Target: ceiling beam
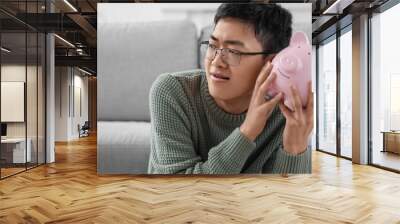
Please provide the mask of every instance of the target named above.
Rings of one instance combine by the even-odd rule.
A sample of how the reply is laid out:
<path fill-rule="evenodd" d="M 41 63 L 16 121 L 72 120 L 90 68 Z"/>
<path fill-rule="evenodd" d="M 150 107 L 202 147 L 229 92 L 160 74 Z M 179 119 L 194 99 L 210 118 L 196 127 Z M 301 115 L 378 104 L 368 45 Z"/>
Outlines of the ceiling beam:
<path fill-rule="evenodd" d="M 78 66 L 87 67 L 96 72 L 97 62 L 96 58 L 88 56 L 55 56 L 55 65 L 58 66 Z"/>
<path fill-rule="evenodd" d="M 96 29 L 88 22 L 86 18 L 85 18 L 81 15 L 78 12 L 77 14 L 73 13 L 74 14 L 67 14 L 67 16 L 83 29 L 89 36 L 91 38 L 92 38 L 96 39 L 97 33 Z"/>

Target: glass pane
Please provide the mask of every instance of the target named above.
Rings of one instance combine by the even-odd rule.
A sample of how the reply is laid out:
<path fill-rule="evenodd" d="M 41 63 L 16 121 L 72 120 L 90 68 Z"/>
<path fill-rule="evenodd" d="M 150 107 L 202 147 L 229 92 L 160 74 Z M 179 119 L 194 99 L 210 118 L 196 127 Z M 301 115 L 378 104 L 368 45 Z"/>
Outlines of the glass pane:
<path fill-rule="evenodd" d="M 26 135 L 25 102 L 26 80 L 26 36 L 25 32 L 13 33 L 7 33 L 3 32 L 1 35 L 1 48 L 7 50 L 1 50 L 1 108 L 2 137 L 1 142 L 1 170 L 2 178 L 21 171 L 25 170 L 25 161 L 30 158 L 30 151 L 26 149 Z"/>
<path fill-rule="evenodd" d="M 37 140 L 38 124 L 38 87 L 38 76 L 38 35 L 36 31 L 29 29 L 27 35 L 27 100 L 26 98 L 27 104 L 27 144 L 29 144 L 28 149 L 30 148 L 30 157 L 32 157 L 28 160 L 27 167 L 29 168 L 37 166 L 38 154 L 38 144 Z M 31 1 L 27 3 L 26 11 L 28 14 L 28 18 L 32 23 L 36 23 L 35 18 L 30 15 L 35 14 L 39 11 L 39 6 L 37 1 Z"/>
<path fill-rule="evenodd" d="M 38 37 L 39 38 L 38 53 L 38 61 L 39 59 L 38 68 L 38 122 L 38 163 L 41 164 L 45 163 L 45 61 L 46 57 L 45 50 L 45 34 L 40 33 Z"/>
<path fill-rule="evenodd" d="M 27 33 L 28 42 L 27 69 L 27 110 L 27 143 L 29 144 L 28 149 L 30 148 L 30 157 L 27 164 L 28 168 L 32 167 L 37 165 L 37 134 L 38 130 L 37 121 L 37 108 L 37 97 L 38 99 L 37 92 L 37 77 L 38 69 L 37 65 L 38 61 L 38 53 L 37 44 L 38 38 L 36 32 Z"/>
<path fill-rule="evenodd" d="M 319 119 L 318 123 L 319 127 L 319 137 L 318 141 L 319 145 L 319 149 L 332 153 L 336 153 L 336 39 L 334 38 L 333 40 L 325 44 L 320 46 L 318 50 L 319 52 L 318 62 L 319 66 L 318 72 L 319 92 L 318 90 L 319 103 L 318 107 L 319 113 Z"/>
<path fill-rule="evenodd" d="M 372 50 L 372 78 L 371 82 L 372 88 L 372 109 L 371 113 L 372 117 L 372 163 L 393 169 L 400 170 L 400 105 L 399 101 L 400 91 L 400 64 L 398 58 L 398 52 L 400 52 L 400 46 L 398 42 L 400 35 L 397 29 L 393 29 L 400 20 L 400 3 L 392 8 L 380 14 L 375 15 L 372 19 Z"/>
<path fill-rule="evenodd" d="M 351 30 L 340 37 L 340 59 L 341 67 L 340 90 L 340 109 L 341 131 L 341 155 L 347 157 L 352 158 L 352 35 Z"/>

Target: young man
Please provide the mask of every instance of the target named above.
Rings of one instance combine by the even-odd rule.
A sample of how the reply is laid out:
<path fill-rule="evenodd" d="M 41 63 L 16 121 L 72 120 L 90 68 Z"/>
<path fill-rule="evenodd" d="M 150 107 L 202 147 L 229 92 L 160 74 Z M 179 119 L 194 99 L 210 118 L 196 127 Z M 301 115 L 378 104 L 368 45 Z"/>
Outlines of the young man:
<path fill-rule="evenodd" d="M 289 12 L 277 5 L 267 4 L 222 4 L 218 9 L 214 19 L 215 26 L 209 41 L 204 43 L 206 50 L 204 62 L 206 71 L 191 71 L 161 75 L 154 83 L 150 92 L 150 105 L 152 130 L 150 159 L 148 172 L 154 174 L 228 174 L 251 173 L 311 173 L 311 150 L 308 146 L 308 139 L 313 127 L 313 107 L 311 82 L 309 86 L 309 96 L 306 108 L 302 107 L 297 89 L 293 87 L 291 97 L 295 110 L 291 112 L 282 102 L 282 92 L 270 100 L 265 97 L 269 84 L 273 81 L 275 74 L 270 74 L 272 67 L 270 63 L 274 55 L 288 45 L 292 32 L 292 18 Z"/>

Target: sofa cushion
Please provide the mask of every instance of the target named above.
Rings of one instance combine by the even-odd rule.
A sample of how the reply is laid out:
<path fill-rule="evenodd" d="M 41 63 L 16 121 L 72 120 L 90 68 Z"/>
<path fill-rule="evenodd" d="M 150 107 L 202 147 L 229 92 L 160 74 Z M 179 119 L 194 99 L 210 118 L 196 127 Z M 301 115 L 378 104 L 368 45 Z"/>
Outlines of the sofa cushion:
<path fill-rule="evenodd" d="M 97 136 L 98 134 L 97 147 L 97 168 L 98 174 L 146 174 L 147 170 L 150 151 L 150 123 L 146 122 L 122 122 L 112 121 L 110 122 L 102 121 L 98 123 L 98 129 Z"/>
<path fill-rule="evenodd" d="M 98 119 L 105 121 L 150 121 L 148 98 L 149 90 L 152 83 L 158 75 L 168 72 L 173 72 L 198 68 L 198 48 L 195 25 L 188 21 L 153 21 L 151 22 L 123 23 L 115 23 L 99 22 L 98 27 L 98 112 Z"/>

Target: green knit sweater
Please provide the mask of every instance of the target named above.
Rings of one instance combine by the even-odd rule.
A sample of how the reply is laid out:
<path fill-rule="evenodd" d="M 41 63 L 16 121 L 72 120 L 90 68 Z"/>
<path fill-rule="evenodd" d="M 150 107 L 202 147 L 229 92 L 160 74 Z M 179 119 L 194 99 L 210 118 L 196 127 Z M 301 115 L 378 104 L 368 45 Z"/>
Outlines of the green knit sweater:
<path fill-rule="evenodd" d="M 201 70 L 194 70 L 160 75 L 151 87 L 150 94 L 151 129 L 151 148 L 148 172 L 152 174 L 220 174 L 257 173 L 311 173 L 311 150 L 309 146 L 304 153 L 297 155 L 287 154 L 282 147 L 282 136 L 285 124 L 285 120 L 278 107 L 275 108 L 267 122 L 263 131 L 253 142 L 241 133 L 239 129 L 245 118 L 245 113 L 238 115 L 227 113 L 218 106 L 209 92 L 205 72 Z"/>

